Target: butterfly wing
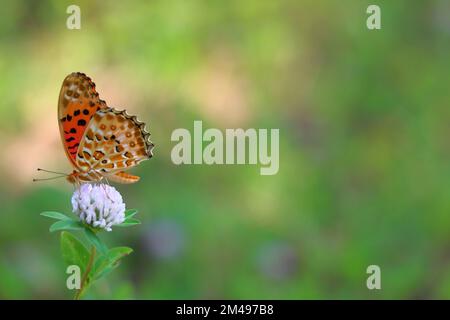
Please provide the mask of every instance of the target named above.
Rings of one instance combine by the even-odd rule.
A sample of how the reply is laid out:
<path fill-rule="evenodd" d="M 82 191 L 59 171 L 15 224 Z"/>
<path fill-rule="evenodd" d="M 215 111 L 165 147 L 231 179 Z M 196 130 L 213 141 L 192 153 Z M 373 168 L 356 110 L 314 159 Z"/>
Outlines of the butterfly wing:
<path fill-rule="evenodd" d="M 58 103 L 58 120 L 62 142 L 67 156 L 73 165 L 76 167 L 76 156 L 79 145 L 86 129 L 91 119 L 97 111 L 108 107 L 106 103 L 100 99 L 98 94 L 95 89 L 95 83 L 89 77 L 82 73 L 77 72 L 69 75 L 64 79 L 60 93 Z"/>
<path fill-rule="evenodd" d="M 76 157 L 76 164 L 81 170 L 86 171 L 93 170 L 99 173 L 103 176 L 117 182 L 126 183 L 136 182 L 139 178 L 125 173 L 122 171 L 138 164 L 143 161 L 152 158 L 153 143 L 149 139 L 150 134 L 145 129 L 145 124 L 138 121 L 136 117 L 128 115 L 125 111 L 120 111 L 110 108 L 105 108 L 97 111 L 92 118 L 80 143 Z"/>
<path fill-rule="evenodd" d="M 115 183 L 130 184 L 139 181 L 140 177 L 126 173 L 127 172 L 119 171 L 121 172 L 114 173 L 107 176 L 108 181 L 117 182 Z"/>

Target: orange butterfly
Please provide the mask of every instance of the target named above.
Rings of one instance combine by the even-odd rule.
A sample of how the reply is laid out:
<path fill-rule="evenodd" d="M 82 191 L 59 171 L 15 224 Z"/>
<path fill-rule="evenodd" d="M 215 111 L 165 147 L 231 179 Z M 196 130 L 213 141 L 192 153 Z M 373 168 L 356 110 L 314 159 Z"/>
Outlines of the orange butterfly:
<path fill-rule="evenodd" d="M 95 89 L 95 83 L 86 75 L 78 72 L 68 75 L 63 82 L 58 101 L 58 120 L 62 142 L 67 156 L 74 168 L 73 172 L 66 177 L 70 183 L 97 182 L 105 178 L 118 183 L 133 183 L 138 181 L 139 177 L 127 173 L 123 171 L 151 158 L 154 145 L 149 139 L 150 134 L 145 130 L 145 124 L 138 121 L 136 117 L 128 115 L 125 111 L 119 111 L 108 107 L 105 101 L 101 100 Z"/>

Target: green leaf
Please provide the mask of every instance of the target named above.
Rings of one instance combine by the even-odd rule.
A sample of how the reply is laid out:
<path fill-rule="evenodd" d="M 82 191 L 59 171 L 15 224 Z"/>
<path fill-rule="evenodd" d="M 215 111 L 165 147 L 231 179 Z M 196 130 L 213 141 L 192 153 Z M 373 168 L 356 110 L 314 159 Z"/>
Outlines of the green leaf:
<path fill-rule="evenodd" d="M 134 250 L 128 247 L 116 247 L 109 250 L 106 255 L 102 256 L 98 258 L 93 269 L 92 274 L 92 280 L 96 280 L 106 275 L 117 267 L 120 263 L 120 259 L 130 254 Z"/>
<path fill-rule="evenodd" d="M 133 218 L 129 218 L 131 219 L 126 219 L 123 223 L 116 225 L 119 227 L 127 227 L 140 224 L 142 223 L 138 220 Z"/>
<path fill-rule="evenodd" d="M 61 234 L 60 242 L 63 260 L 68 265 L 75 265 L 79 266 L 82 272 L 84 272 L 88 263 L 89 259 L 89 253 L 82 243 L 74 236 L 70 232 L 63 231 Z"/>
<path fill-rule="evenodd" d="M 107 254 L 108 257 L 113 263 L 128 255 L 133 252 L 133 249 L 132 248 L 123 246 L 124 247 L 116 247 L 109 250 Z"/>
<path fill-rule="evenodd" d="M 49 229 L 51 233 L 52 232 L 63 230 L 80 230 L 84 229 L 84 227 L 79 221 L 71 220 L 61 220 L 52 224 Z"/>
<path fill-rule="evenodd" d="M 114 266 L 106 264 L 102 262 L 102 266 L 99 270 L 98 273 L 96 273 L 92 275 L 91 276 L 93 280 L 94 281 L 98 280 L 102 278 L 108 274 L 118 266 L 118 264 Z"/>
<path fill-rule="evenodd" d="M 43 216 L 59 220 L 72 220 L 71 218 L 61 213 L 52 211 L 48 211 L 40 213 L 41 216 Z"/>
<path fill-rule="evenodd" d="M 85 226 L 84 228 L 85 234 L 88 240 L 96 247 L 99 252 L 99 253 L 104 255 L 107 254 L 108 250 L 108 249 L 105 244 L 103 244 L 99 238 L 97 236 L 89 227 Z"/>
<path fill-rule="evenodd" d="M 130 218 L 131 218 L 139 212 L 135 209 L 129 209 L 125 211 L 125 220 L 126 220 Z"/>

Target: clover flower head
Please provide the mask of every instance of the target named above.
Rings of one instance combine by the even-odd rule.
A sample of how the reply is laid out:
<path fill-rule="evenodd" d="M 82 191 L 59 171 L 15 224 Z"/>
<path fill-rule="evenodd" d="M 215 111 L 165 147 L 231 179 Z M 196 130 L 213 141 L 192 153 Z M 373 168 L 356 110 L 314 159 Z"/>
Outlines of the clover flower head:
<path fill-rule="evenodd" d="M 125 219 L 125 204 L 120 193 L 115 188 L 105 184 L 83 184 L 73 193 L 71 201 L 74 213 L 79 216 L 80 220 L 94 227 L 104 229 L 107 231 L 111 231 L 112 226 L 122 223 Z"/>

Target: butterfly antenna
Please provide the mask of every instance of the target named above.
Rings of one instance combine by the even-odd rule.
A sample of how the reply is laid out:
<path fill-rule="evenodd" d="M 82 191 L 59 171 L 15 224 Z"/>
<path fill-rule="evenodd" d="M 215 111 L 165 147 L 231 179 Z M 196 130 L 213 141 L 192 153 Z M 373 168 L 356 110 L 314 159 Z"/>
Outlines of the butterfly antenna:
<path fill-rule="evenodd" d="M 41 171 L 49 173 L 57 174 L 67 176 L 69 175 L 65 173 L 52 171 L 40 168 L 37 168 L 37 171 Z"/>
<path fill-rule="evenodd" d="M 42 181 L 52 180 L 64 177 L 67 175 L 61 175 L 59 176 L 48 178 L 43 178 L 37 179 L 33 178 L 33 182 L 37 182 Z"/>

